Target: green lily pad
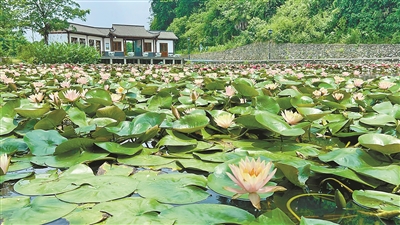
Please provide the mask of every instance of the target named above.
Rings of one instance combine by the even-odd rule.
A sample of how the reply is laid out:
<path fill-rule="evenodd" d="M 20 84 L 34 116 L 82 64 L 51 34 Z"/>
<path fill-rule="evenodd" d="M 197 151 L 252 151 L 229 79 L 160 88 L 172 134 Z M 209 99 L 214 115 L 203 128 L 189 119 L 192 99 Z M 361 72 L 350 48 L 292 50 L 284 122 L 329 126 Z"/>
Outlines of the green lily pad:
<path fill-rule="evenodd" d="M 321 161 L 326 162 L 333 161 L 342 166 L 356 168 L 356 167 L 371 166 L 378 166 L 382 165 L 382 162 L 376 159 L 369 154 L 365 151 L 359 148 L 339 148 L 324 154 L 320 154 L 318 157 Z"/>
<path fill-rule="evenodd" d="M 141 144 L 135 143 L 129 143 L 122 145 L 118 143 L 110 142 L 99 142 L 101 143 L 96 143 L 94 144 L 105 150 L 111 153 L 113 153 L 125 155 L 133 155 L 137 153 L 139 151 L 143 149 L 143 147 Z"/>
<path fill-rule="evenodd" d="M 400 152 L 400 139 L 397 138 L 389 135 L 383 134 L 379 134 L 369 133 L 367 134 L 361 135 L 358 139 L 359 143 L 363 146 L 382 153 L 387 155 Z"/>
<path fill-rule="evenodd" d="M 192 204 L 188 205 L 180 206 L 166 210 L 162 211 L 160 215 L 164 218 L 176 220 L 175 225 L 181 225 L 194 224 L 198 225 L 202 224 L 206 225 L 213 224 L 246 224 L 251 222 L 255 219 L 253 215 L 246 211 L 239 208 L 227 205 L 217 204 Z"/>
<path fill-rule="evenodd" d="M 266 111 L 264 111 L 256 113 L 255 117 L 256 121 L 263 125 L 266 129 L 273 131 L 284 136 L 299 136 L 303 134 L 304 134 L 304 130 L 300 128 L 294 128 L 284 121 L 283 120 L 280 116 L 270 113 Z"/>
<path fill-rule="evenodd" d="M 3 175 L 0 176 L 0 184 L 1 184 L 8 181 L 14 180 L 18 180 L 29 176 L 32 175 L 32 172 L 20 173 L 10 173 L 8 172 L 7 174 Z"/>
<path fill-rule="evenodd" d="M 352 194 L 352 198 L 356 203 L 365 207 L 370 208 L 381 210 L 389 211 L 394 210 L 399 210 L 400 204 L 400 196 L 398 195 L 384 192 L 372 190 L 355 190 Z"/>
<path fill-rule="evenodd" d="M 112 104 L 111 96 L 109 92 L 103 89 L 90 89 L 85 95 L 86 101 L 90 103 L 92 103 L 99 104 L 104 106 L 108 106 Z"/>
<path fill-rule="evenodd" d="M 304 96 L 298 96 L 292 97 L 292 99 L 290 101 L 293 107 L 311 107 L 315 105 L 313 98 L 309 97 L 310 96 L 306 96 L 302 95 Z"/>
<path fill-rule="evenodd" d="M 362 184 L 369 186 L 373 188 L 377 188 L 382 182 L 378 181 L 375 177 L 364 176 L 346 167 L 330 168 L 319 166 L 311 165 L 311 170 L 317 173 L 327 174 L 330 175 L 334 175 L 348 179 L 353 180 Z"/>
<path fill-rule="evenodd" d="M 0 154 L 5 153 L 6 153 L 10 155 L 14 154 L 16 152 L 24 152 L 28 150 L 28 146 L 27 145 L 23 140 L 22 138 L 7 138 L 0 140 Z M 3 124 L 0 123 L 2 126 Z"/>
<path fill-rule="evenodd" d="M 163 174 L 151 177 L 145 180 L 141 179 L 137 189 L 138 194 L 146 198 L 153 198 L 160 202 L 164 203 L 177 204 L 187 204 L 197 202 L 206 199 L 209 195 L 205 190 L 207 181 L 205 177 L 200 175 L 180 173 L 173 173 L 171 174 Z"/>
<path fill-rule="evenodd" d="M 63 217 L 64 219 L 68 221 L 69 225 L 94 224 L 95 224 L 103 220 L 104 219 L 103 214 L 104 213 L 100 211 L 92 208 L 95 204 L 82 204 L 84 205 L 79 205 L 75 210 Z"/>
<path fill-rule="evenodd" d="M 72 107 L 68 109 L 67 112 L 69 119 L 75 124 L 80 127 L 84 127 L 89 125 L 88 122 L 88 120 L 86 116 L 85 112 L 76 107 Z"/>
<path fill-rule="evenodd" d="M 78 164 L 83 163 L 91 162 L 99 160 L 105 160 L 109 154 L 107 151 L 106 153 L 100 152 L 93 152 L 88 150 L 84 151 L 78 150 L 73 150 L 65 153 L 59 154 L 55 156 L 38 156 L 31 158 L 31 162 L 38 165 L 47 166 L 58 168 L 67 168 Z"/>
<path fill-rule="evenodd" d="M 127 156 L 118 157 L 118 162 L 123 164 L 135 166 L 149 167 L 163 165 L 168 164 L 176 160 L 177 159 L 170 158 L 166 158 L 161 156 L 153 155 L 141 154 L 139 155 L 132 156 L 126 157 Z"/>
<path fill-rule="evenodd" d="M 39 118 L 43 116 L 46 113 L 50 111 L 50 106 L 47 104 L 37 104 L 31 103 L 33 104 L 25 104 L 20 106 L 20 108 L 16 108 L 14 109 L 17 113 L 23 117 L 30 118 Z"/>
<path fill-rule="evenodd" d="M 93 177 L 93 171 L 86 165 L 79 164 L 72 167 L 60 174 L 57 173 L 57 170 L 50 170 L 43 174 L 35 174 L 35 176 L 20 180 L 14 185 L 14 190 L 19 193 L 25 195 L 48 195 L 57 194 L 73 190 L 79 187 L 84 181 L 87 178 Z"/>
<path fill-rule="evenodd" d="M 96 111 L 96 116 L 99 117 L 106 117 L 114 119 L 119 122 L 123 121 L 126 119 L 126 115 L 121 109 L 116 106 L 107 106 L 102 108 L 101 108 Z"/>
<path fill-rule="evenodd" d="M 280 107 L 279 105 L 274 98 L 267 96 L 256 96 L 258 97 L 254 98 L 254 106 L 256 110 L 258 110 L 267 111 L 271 113 L 276 114 L 280 111 Z"/>
<path fill-rule="evenodd" d="M 72 204 L 61 201 L 55 197 L 51 196 L 38 196 L 29 201 L 29 197 L 0 198 L 0 204 L 2 207 L 2 217 L 4 220 L 5 224 L 13 224 L 17 225 L 22 224 L 45 224 L 60 218 L 66 215 L 75 209 L 77 206 L 76 204 Z"/>
<path fill-rule="evenodd" d="M 245 82 L 244 79 L 237 79 L 232 85 L 237 91 L 239 94 L 245 97 L 251 97 L 258 96 L 259 94 L 257 90 L 253 87 L 251 86 L 249 82 Z"/>
<path fill-rule="evenodd" d="M 281 209 L 277 208 L 274 209 L 266 212 L 257 217 L 256 220 L 248 224 L 251 225 L 256 225 L 275 224 L 280 224 L 291 225 L 295 225 L 295 224 Z"/>
<path fill-rule="evenodd" d="M 154 199 L 146 199 L 138 197 L 130 197 L 122 199 L 108 202 L 103 202 L 93 207 L 93 209 L 98 211 L 105 212 L 111 215 L 105 222 L 105 224 L 170 224 L 174 224 L 175 219 L 169 219 L 158 216 L 158 212 L 160 212 L 172 208 L 172 205 L 162 204 Z"/>
<path fill-rule="evenodd" d="M 387 166 L 376 166 L 374 167 L 368 166 L 357 168 L 351 168 L 354 170 L 358 173 L 369 177 L 384 181 L 391 184 L 396 185 L 400 185 L 400 166 L 398 165 L 389 165 Z"/>
<path fill-rule="evenodd" d="M 361 122 L 365 124 L 373 126 L 392 125 L 396 124 L 396 120 L 392 115 L 380 114 L 376 114 L 376 115 L 368 117 L 364 117 L 360 119 L 360 123 Z"/>
<path fill-rule="evenodd" d="M 189 114 L 191 115 L 186 115 L 182 117 L 178 120 L 174 121 L 173 125 L 172 125 L 174 130 L 185 133 L 192 133 L 196 131 L 200 130 L 209 124 L 209 119 L 207 116 L 203 115 L 193 114 Z"/>
<path fill-rule="evenodd" d="M 85 138 L 73 138 L 75 139 L 70 139 L 58 145 L 55 149 L 54 155 L 60 154 L 75 150 L 84 150 L 93 146 L 94 142 L 94 140 L 93 139 Z"/>
<path fill-rule="evenodd" d="M 0 120 L 0 125 L 1 123 L 0 130 L 0 136 L 3 135 L 9 134 L 10 133 L 18 126 L 18 122 L 12 118 L 10 117 L 1 117 Z"/>
<path fill-rule="evenodd" d="M 63 143 L 69 140 L 60 135 L 57 131 L 53 130 L 46 131 L 42 130 L 34 130 L 27 133 L 26 134 L 23 139 L 28 146 L 32 154 L 38 156 L 50 155 L 54 153 L 57 147 L 58 146 Z"/>
<path fill-rule="evenodd" d="M 137 181 L 127 176 L 104 175 L 102 176 L 94 176 L 89 178 L 85 178 L 84 181 L 85 183 L 78 188 L 71 191 L 56 195 L 59 199 L 66 202 L 77 203 L 86 203 L 103 202 L 117 199 L 122 198 L 128 196 L 133 193 L 136 189 Z"/>
<path fill-rule="evenodd" d="M 300 114 L 304 116 L 307 120 L 314 121 L 320 119 L 326 115 L 330 114 L 332 112 L 330 111 L 323 111 L 316 108 L 300 107 L 298 107 L 297 110 Z"/>
<path fill-rule="evenodd" d="M 339 225 L 336 223 L 324 220 L 318 219 L 309 218 L 301 217 L 300 224 L 298 225 Z"/>
<path fill-rule="evenodd" d="M 303 188 L 306 186 L 306 182 L 308 179 L 311 173 L 311 168 L 310 170 L 311 164 L 309 163 L 310 162 L 297 160 L 298 161 L 288 160 L 282 160 L 276 163 L 275 162 L 275 166 L 282 171 L 286 178 L 291 182 L 297 186 Z"/>
<path fill-rule="evenodd" d="M 35 124 L 34 129 L 41 129 L 46 130 L 53 129 L 62 122 L 64 118 L 67 114 L 66 113 L 63 109 L 56 109 L 48 114 L 37 123 Z"/>

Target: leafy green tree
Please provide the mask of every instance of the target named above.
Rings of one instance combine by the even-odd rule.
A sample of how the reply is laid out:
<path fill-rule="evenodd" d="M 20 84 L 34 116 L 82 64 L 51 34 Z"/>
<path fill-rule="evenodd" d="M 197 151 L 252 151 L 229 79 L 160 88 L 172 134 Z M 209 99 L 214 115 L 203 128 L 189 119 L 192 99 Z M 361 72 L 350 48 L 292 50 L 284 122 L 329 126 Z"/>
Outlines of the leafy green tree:
<path fill-rule="evenodd" d="M 152 0 L 151 3 L 151 14 L 152 18 L 151 20 L 150 29 L 155 30 L 166 30 L 176 16 L 175 14 L 176 2 L 178 0 Z"/>
<path fill-rule="evenodd" d="M 26 42 L 22 29 L 19 28 L 19 16 L 20 10 L 19 12 L 16 6 L 17 0 L 3 0 L 0 6 L 0 56 L 8 56 L 10 55 L 15 56 L 20 45 Z"/>
<path fill-rule="evenodd" d="M 21 17 L 23 26 L 31 29 L 37 32 L 43 36 L 45 44 L 48 44 L 48 36 L 51 31 L 64 29 L 69 27 L 68 20 L 72 20 L 78 18 L 85 21 L 86 15 L 90 13 L 90 10 L 81 10 L 79 4 L 74 1 L 70 0 L 21 0 L 17 2 L 22 13 Z"/>

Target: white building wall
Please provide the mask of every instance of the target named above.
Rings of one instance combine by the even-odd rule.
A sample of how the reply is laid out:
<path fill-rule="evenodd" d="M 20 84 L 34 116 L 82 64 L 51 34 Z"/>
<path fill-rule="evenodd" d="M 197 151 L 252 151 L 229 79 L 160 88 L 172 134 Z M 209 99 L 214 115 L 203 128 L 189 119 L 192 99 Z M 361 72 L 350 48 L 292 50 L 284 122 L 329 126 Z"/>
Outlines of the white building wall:
<path fill-rule="evenodd" d="M 56 43 L 68 43 L 68 35 L 65 33 L 61 33 L 57 34 L 49 34 L 48 39 L 49 44 Z"/>
<path fill-rule="evenodd" d="M 161 42 L 162 43 L 167 43 L 168 45 L 168 51 L 169 53 L 173 53 L 174 51 L 174 44 L 173 40 L 157 40 L 157 49 L 159 53 L 161 48 L 160 47 Z"/>

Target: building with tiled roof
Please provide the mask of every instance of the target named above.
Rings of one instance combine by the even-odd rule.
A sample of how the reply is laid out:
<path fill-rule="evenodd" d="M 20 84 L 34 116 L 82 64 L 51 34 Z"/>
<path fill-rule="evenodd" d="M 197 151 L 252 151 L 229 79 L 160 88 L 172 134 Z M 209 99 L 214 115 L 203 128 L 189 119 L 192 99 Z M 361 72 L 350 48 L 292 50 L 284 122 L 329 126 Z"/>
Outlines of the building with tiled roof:
<path fill-rule="evenodd" d="M 51 32 L 49 36 L 49 43 L 57 42 L 74 43 L 96 47 L 103 56 L 113 55 L 114 56 L 140 56 L 145 55 L 149 56 L 156 55 L 166 56 L 174 54 L 174 41 L 178 39 L 173 32 L 161 31 L 152 31 L 146 30 L 144 26 L 140 25 L 112 24 L 111 28 L 89 26 L 75 23 L 70 23 L 70 26 L 64 30 Z M 132 52 L 127 52 L 126 43 L 128 42 L 132 42 L 133 50 Z"/>

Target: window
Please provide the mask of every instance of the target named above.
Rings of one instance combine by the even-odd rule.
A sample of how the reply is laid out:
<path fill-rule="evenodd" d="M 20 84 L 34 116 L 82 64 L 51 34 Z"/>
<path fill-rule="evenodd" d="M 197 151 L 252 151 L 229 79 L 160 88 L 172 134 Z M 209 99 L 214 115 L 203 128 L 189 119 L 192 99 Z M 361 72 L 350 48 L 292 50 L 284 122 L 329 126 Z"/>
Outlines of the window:
<path fill-rule="evenodd" d="M 168 44 L 166 43 L 160 43 L 160 52 L 168 52 Z"/>
<path fill-rule="evenodd" d="M 101 41 L 97 40 L 96 41 L 96 49 L 99 51 L 101 51 Z"/>
<path fill-rule="evenodd" d="M 80 44 L 82 45 L 86 45 L 86 40 L 84 38 L 80 38 L 79 41 Z"/>
<path fill-rule="evenodd" d="M 113 42 L 113 51 L 122 51 L 122 47 L 121 42 Z"/>
<path fill-rule="evenodd" d="M 144 43 L 144 52 L 151 52 L 152 50 L 151 49 L 151 45 L 152 47 L 151 43 L 147 42 L 148 43 Z"/>
<path fill-rule="evenodd" d="M 75 43 L 74 44 L 78 43 L 78 39 L 79 38 L 71 37 L 71 43 Z"/>
<path fill-rule="evenodd" d="M 93 39 L 89 39 L 89 46 L 94 46 L 94 40 Z"/>

